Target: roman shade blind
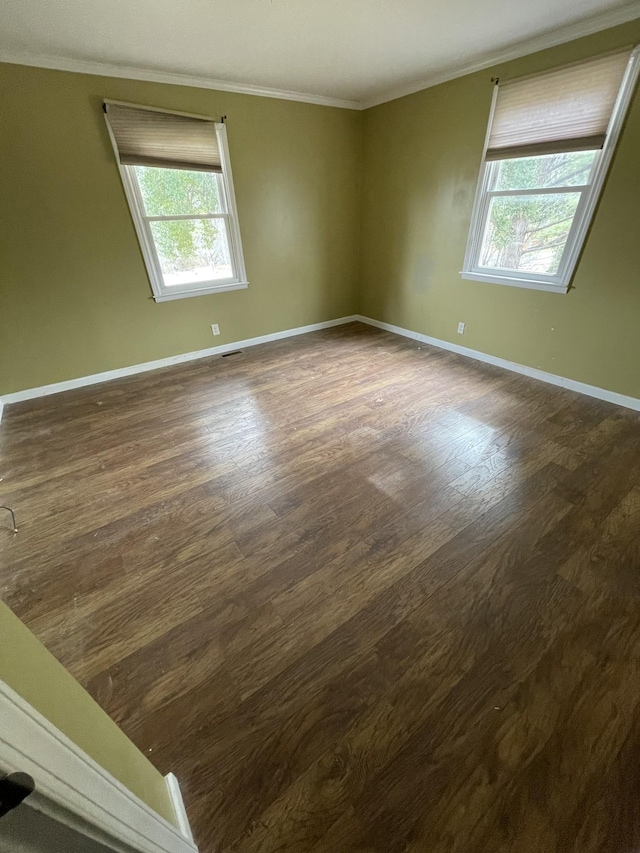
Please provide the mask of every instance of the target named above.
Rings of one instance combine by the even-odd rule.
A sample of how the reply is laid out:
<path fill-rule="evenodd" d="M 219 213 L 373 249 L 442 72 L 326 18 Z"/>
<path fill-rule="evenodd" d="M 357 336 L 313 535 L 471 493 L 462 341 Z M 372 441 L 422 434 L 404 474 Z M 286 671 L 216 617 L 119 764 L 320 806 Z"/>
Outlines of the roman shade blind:
<path fill-rule="evenodd" d="M 204 117 L 199 117 L 106 101 L 104 107 L 108 123 L 116 146 L 121 165 L 139 165 L 199 171 L 222 172 L 221 159 L 214 120 Z"/>
<path fill-rule="evenodd" d="M 548 72 L 499 85 L 486 157 L 487 161 L 567 151 L 589 150 L 603 147 L 609 123 L 630 57 L 631 48 Z"/>

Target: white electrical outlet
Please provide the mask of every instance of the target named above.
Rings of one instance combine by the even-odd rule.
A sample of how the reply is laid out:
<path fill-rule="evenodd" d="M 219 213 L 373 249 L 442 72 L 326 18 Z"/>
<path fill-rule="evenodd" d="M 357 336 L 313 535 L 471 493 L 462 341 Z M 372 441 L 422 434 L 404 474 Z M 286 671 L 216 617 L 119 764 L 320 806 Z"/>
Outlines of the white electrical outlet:
<path fill-rule="evenodd" d="M 212 332 L 214 336 L 216 336 L 220 334 L 220 329 L 218 324 L 212 324 L 211 327 Z"/>
<path fill-rule="evenodd" d="M 458 325 L 458 329 L 457 327 L 458 334 L 464 334 L 465 328 L 465 323 L 463 322 L 459 322 Z"/>

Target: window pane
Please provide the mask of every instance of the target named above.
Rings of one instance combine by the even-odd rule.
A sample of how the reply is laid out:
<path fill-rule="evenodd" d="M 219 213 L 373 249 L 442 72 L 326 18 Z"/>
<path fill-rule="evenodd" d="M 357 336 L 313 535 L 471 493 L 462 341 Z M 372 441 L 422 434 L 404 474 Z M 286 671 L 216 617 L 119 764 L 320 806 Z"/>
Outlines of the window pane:
<path fill-rule="evenodd" d="M 154 221 L 150 224 L 163 275 L 165 286 L 172 286 L 189 283 L 198 283 L 219 279 L 227 279 L 233 277 L 225 219 L 172 220 Z"/>
<path fill-rule="evenodd" d="M 492 199 L 483 240 L 480 265 L 484 267 L 515 270 L 553 275 L 557 272 L 572 222 L 580 197 L 580 193 L 560 193 L 539 195 L 496 197 Z"/>
<path fill-rule="evenodd" d="M 494 190 L 505 190 L 547 188 L 563 186 L 575 186 L 588 183 L 590 174 L 597 151 L 581 151 L 502 160 L 496 163 L 498 173 Z"/>
<path fill-rule="evenodd" d="M 144 203 L 146 214 L 150 216 L 172 215 L 194 215 L 222 212 L 216 173 L 141 166 L 134 166 Z"/>

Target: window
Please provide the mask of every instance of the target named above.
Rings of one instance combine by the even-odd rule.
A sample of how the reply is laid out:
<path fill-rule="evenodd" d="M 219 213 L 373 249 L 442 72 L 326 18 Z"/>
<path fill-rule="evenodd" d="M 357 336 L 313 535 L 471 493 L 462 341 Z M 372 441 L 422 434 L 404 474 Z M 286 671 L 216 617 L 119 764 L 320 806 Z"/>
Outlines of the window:
<path fill-rule="evenodd" d="M 638 74 L 639 50 L 626 50 L 549 72 L 496 86 L 464 265 L 462 278 L 565 293 L 568 289 L 602 186 Z"/>
<path fill-rule="evenodd" d="M 105 116 L 118 161 L 125 190 L 156 302 L 247 287 L 228 151 L 225 125 L 204 117 L 173 113 L 116 102 L 105 102 Z"/>

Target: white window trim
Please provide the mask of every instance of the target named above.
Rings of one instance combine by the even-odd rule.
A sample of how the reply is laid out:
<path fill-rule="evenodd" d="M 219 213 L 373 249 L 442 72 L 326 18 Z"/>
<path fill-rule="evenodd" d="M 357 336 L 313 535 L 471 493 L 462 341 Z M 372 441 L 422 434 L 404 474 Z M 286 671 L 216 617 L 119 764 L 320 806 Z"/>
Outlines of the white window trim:
<path fill-rule="evenodd" d="M 463 279 L 559 293 L 567 293 L 591 223 L 611 162 L 640 71 L 640 45 L 632 51 L 612 114 L 603 148 L 596 155 L 588 186 L 569 188 L 582 193 L 569 233 L 560 266 L 556 275 L 548 276 L 535 273 L 507 272 L 480 266 L 477 262 L 480 256 L 483 233 L 490 198 L 488 190 L 492 172 L 497 166 L 486 158 L 498 91 L 498 85 L 494 88 L 479 177 L 477 185 L 463 269 L 460 274 Z M 523 191 L 513 191 L 512 195 L 522 195 Z M 542 192 L 553 192 L 554 187 Z"/>
<path fill-rule="evenodd" d="M 150 230 L 138 184 L 132 166 L 120 165 L 117 147 L 108 123 L 109 133 L 114 149 L 123 186 L 151 285 L 154 301 L 161 302 L 235 290 L 246 289 L 249 285 L 244 260 L 227 138 L 226 125 L 221 122 L 214 122 L 221 159 L 224 197 L 224 211 L 221 215 L 226 221 L 232 265 L 235 275 L 231 278 L 199 283 L 195 286 L 191 283 L 169 287 L 165 285 L 153 237 Z"/>

